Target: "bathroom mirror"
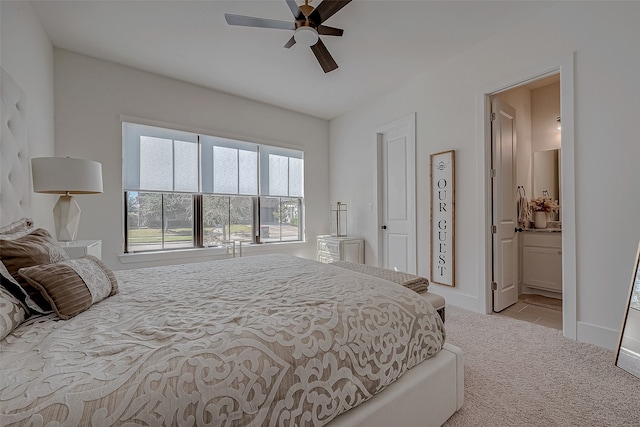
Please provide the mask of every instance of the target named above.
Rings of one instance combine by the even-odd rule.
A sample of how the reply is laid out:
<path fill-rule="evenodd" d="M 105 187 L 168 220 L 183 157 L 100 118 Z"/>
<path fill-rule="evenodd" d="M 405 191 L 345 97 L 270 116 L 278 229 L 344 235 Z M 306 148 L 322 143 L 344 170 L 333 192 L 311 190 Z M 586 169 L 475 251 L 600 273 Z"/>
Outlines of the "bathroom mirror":
<path fill-rule="evenodd" d="M 560 205 L 560 149 L 555 149 L 551 150 L 533 152 L 532 164 L 533 176 L 532 175 L 533 191 L 532 197 L 537 197 L 542 196 L 546 190 L 553 200 L 558 200 Z"/>
<path fill-rule="evenodd" d="M 640 265 L 640 243 L 637 252 L 632 276 L 628 302 L 621 330 L 615 364 L 636 377 L 640 378 Z"/>

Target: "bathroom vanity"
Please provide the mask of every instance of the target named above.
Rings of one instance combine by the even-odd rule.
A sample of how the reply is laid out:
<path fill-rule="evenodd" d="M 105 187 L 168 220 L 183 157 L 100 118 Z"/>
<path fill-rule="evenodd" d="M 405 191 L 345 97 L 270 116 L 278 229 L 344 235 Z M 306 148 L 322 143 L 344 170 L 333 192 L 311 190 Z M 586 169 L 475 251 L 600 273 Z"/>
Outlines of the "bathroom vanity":
<path fill-rule="evenodd" d="M 522 246 L 522 284 L 524 293 L 538 293 L 534 290 L 541 290 L 544 295 L 561 298 L 562 294 L 562 236 L 560 230 L 548 229 L 532 229 L 523 231 Z"/>

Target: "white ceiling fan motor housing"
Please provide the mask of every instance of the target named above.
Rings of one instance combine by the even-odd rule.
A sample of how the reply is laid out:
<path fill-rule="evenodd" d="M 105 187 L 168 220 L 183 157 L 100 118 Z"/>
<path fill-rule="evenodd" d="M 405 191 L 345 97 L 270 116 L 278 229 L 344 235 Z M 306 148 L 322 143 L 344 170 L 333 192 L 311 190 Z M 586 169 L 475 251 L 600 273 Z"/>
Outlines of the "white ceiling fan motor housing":
<path fill-rule="evenodd" d="M 319 38 L 318 34 L 316 29 L 307 26 L 303 26 L 296 29 L 294 34 L 294 38 L 296 42 L 302 45 L 309 46 L 313 46 L 318 42 Z"/>

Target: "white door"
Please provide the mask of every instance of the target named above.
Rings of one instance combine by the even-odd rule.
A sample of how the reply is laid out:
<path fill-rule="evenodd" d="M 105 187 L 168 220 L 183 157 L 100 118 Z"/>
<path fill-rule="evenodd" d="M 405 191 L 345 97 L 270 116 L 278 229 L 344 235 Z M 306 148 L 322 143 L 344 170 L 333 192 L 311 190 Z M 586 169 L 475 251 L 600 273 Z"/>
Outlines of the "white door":
<path fill-rule="evenodd" d="M 518 259 L 517 252 L 518 248 L 516 230 L 517 225 L 516 182 L 516 143 L 515 110 L 511 107 L 494 98 L 492 102 L 492 166 L 493 170 L 492 189 L 493 265 L 493 311 L 499 312 L 518 301 Z"/>
<path fill-rule="evenodd" d="M 415 176 L 415 113 L 388 124 L 378 129 L 379 222 L 380 229 L 379 242 L 379 265 L 385 268 L 415 274 L 417 262 L 416 237 Z"/>

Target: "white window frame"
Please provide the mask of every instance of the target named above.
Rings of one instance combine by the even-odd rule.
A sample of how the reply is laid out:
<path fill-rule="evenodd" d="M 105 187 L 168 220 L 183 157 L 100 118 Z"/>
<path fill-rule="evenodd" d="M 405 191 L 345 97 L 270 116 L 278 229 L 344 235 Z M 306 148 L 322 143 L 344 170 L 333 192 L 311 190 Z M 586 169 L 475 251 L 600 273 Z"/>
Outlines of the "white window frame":
<path fill-rule="evenodd" d="M 123 168 L 124 220 L 124 254 L 137 254 L 147 252 L 171 252 L 177 250 L 165 248 L 163 236 L 161 248 L 138 251 L 132 251 L 129 247 L 128 226 L 128 194 L 132 192 L 157 192 L 165 194 L 192 194 L 194 212 L 193 217 L 193 246 L 178 249 L 201 249 L 209 247 L 203 243 L 203 205 L 202 200 L 203 194 L 209 195 L 234 197 L 238 196 L 251 197 L 253 201 L 252 214 L 253 218 L 251 243 L 283 243 L 304 242 L 304 154 L 302 150 L 226 137 L 218 137 L 208 132 L 194 132 L 155 122 L 151 124 L 122 117 Z M 131 159 L 137 163 L 137 173 L 139 174 L 140 165 L 139 152 L 140 137 L 147 129 L 149 136 L 156 136 L 149 129 L 158 130 L 158 137 L 190 142 L 198 144 L 197 174 L 198 178 L 197 191 L 165 191 L 165 189 L 148 189 L 140 188 L 140 180 L 138 174 L 137 188 L 131 172 Z M 256 152 L 256 190 L 254 194 L 243 194 L 238 182 L 237 193 L 215 193 L 213 182 L 203 183 L 203 157 L 203 150 L 213 154 L 214 146 L 219 146 Z M 263 234 L 260 207 L 260 200 L 264 197 L 298 200 L 298 239 L 282 239 L 282 222 L 280 222 L 280 238 L 261 238 Z M 268 170 L 268 158 L 269 154 L 282 155 L 288 158 L 288 166 L 286 179 L 287 194 L 270 194 L 269 188 L 264 183 L 265 170 Z M 292 184 L 292 166 L 295 175 L 299 176 L 299 183 Z M 302 159 L 301 167 L 290 159 Z M 176 173 L 173 169 L 173 190 L 175 190 L 175 181 Z M 209 171 L 213 174 L 213 157 Z M 161 231 L 164 237 L 164 231 L 161 226 Z M 132 142 L 136 137 L 138 142 Z M 290 194 L 292 190 L 297 194 Z M 203 192 L 205 186 L 207 191 Z"/>

